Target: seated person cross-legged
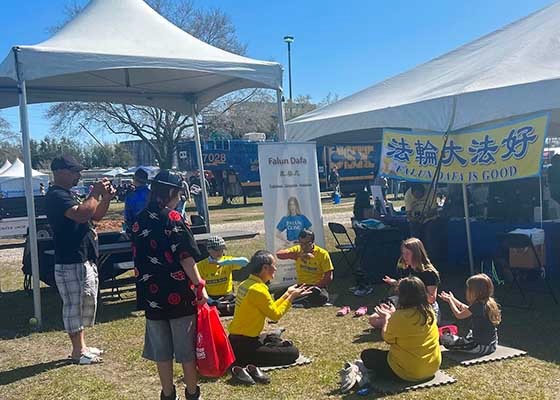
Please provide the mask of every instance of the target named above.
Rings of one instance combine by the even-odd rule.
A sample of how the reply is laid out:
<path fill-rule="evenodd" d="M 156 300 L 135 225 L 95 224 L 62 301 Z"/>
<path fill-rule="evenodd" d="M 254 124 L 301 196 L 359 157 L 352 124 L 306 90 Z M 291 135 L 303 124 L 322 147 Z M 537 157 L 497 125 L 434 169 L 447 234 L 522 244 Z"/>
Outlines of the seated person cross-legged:
<path fill-rule="evenodd" d="M 289 248 L 277 251 L 277 258 L 283 260 L 290 259 L 296 261 L 296 271 L 298 284 L 307 286 L 311 288 L 311 294 L 299 301 L 308 307 L 322 306 L 329 301 L 329 295 L 327 291 L 327 286 L 333 279 L 333 272 L 334 268 L 328 251 L 320 247 L 315 244 L 315 236 L 313 232 L 304 228 L 299 235 L 299 244 Z"/>
<path fill-rule="evenodd" d="M 256 252 L 252 257 L 249 266 L 251 273 L 248 279 L 242 282 L 238 290 L 233 320 L 229 326 L 229 339 L 236 358 L 236 365 L 244 366 L 251 364 L 259 366 L 291 365 L 299 356 L 299 351 L 291 341 L 283 340 L 278 335 L 261 335 L 267 317 L 276 322 L 290 309 L 293 300 L 301 296 L 309 295 L 310 290 L 303 287 L 292 286 L 277 300 L 273 299 L 266 284 L 275 277 L 276 268 L 276 261 L 273 254 L 264 250 Z"/>
<path fill-rule="evenodd" d="M 244 257 L 234 257 L 225 255 L 226 244 L 223 238 L 219 236 L 211 236 L 208 240 L 206 245 L 209 257 L 197 263 L 200 274 L 206 282 L 206 287 L 209 297 L 208 304 L 216 306 L 221 316 L 230 316 L 234 314 L 235 300 L 235 294 L 233 290 L 233 281 L 232 272 L 244 268 L 248 263 L 248 259 Z"/>
<path fill-rule="evenodd" d="M 383 304 L 375 308 L 382 321 L 382 337 L 389 346 L 389 351 L 374 349 L 366 349 L 360 354 L 365 367 L 375 374 L 377 378 L 382 378 L 400 381 L 420 381 L 433 377 L 441 365 L 441 353 L 439 343 L 439 334 L 433 309 L 428 302 L 426 288 L 420 279 L 415 277 L 402 278 L 398 283 L 399 298 L 397 306 Z"/>

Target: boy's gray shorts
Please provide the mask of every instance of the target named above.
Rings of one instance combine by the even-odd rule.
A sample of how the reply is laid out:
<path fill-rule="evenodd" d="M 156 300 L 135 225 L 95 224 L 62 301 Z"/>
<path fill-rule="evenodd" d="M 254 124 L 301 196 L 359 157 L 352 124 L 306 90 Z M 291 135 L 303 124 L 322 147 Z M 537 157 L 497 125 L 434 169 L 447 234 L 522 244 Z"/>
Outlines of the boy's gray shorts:
<path fill-rule="evenodd" d="M 177 363 L 183 363 L 195 361 L 196 357 L 195 349 L 196 327 L 196 314 L 175 319 L 167 320 L 152 320 L 146 319 L 145 342 L 144 344 L 143 357 L 152 361 L 159 362 L 172 360 L 174 357 Z"/>

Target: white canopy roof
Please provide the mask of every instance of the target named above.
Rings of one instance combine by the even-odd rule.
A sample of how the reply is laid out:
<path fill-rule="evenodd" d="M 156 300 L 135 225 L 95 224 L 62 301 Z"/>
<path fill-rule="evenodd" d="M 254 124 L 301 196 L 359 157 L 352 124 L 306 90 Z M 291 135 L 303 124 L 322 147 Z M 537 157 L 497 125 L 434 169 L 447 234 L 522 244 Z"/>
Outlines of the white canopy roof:
<path fill-rule="evenodd" d="M 20 161 L 17 157 L 13 164 L 5 171 L 0 175 L 0 181 L 4 181 L 6 180 L 18 178 L 22 178 L 25 176 L 24 167 L 24 163 Z M 35 177 L 48 178 L 48 175 L 32 169 L 32 176 Z"/>
<path fill-rule="evenodd" d="M 6 160 L 0 169 L 0 175 L 6 171 L 6 170 L 12 166 L 11 162 L 8 160 Z"/>
<path fill-rule="evenodd" d="M 288 141 L 321 139 L 328 140 L 329 135 L 346 133 L 338 138 L 371 138 L 380 132 L 371 128 L 405 128 L 443 132 L 447 130 L 451 121 L 454 96 L 456 100 L 456 114 L 450 130 L 456 130 L 489 122 L 545 110 L 556 110 L 552 115 L 552 123 L 560 123 L 560 63 L 560 3 L 557 2 L 520 20 L 444 55 L 325 107 L 315 110 L 290 121 L 286 124 Z"/>
<path fill-rule="evenodd" d="M 108 177 L 115 177 L 121 174 L 126 172 L 127 170 L 121 167 L 117 167 L 103 174 L 103 176 Z"/>
<path fill-rule="evenodd" d="M 26 80 L 29 103 L 61 101 L 104 101 L 155 106 L 190 113 L 190 102 L 196 102 L 201 108 L 227 92 L 250 87 L 280 89 L 282 80 L 282 68 L 280 64 L 255 60 L 230 53 L 211 46 L 191 36 L 165 19 L 141 0 L 93 0 L 79 15 L 51 38 L 37 45 L 14 47 L 18 59 L 22 78 Z M 0 108 L 18 105 L 16 85 L 17 75 L 13 50 L 0 65 Z"/>

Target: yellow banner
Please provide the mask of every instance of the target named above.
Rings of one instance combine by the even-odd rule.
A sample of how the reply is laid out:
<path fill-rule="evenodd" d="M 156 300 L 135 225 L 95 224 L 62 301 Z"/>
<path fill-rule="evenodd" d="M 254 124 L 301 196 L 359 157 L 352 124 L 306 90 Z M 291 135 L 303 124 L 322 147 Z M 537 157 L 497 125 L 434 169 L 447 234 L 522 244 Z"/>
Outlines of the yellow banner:
<path fill-rule="evenodd" d="M 548 127 L 548 114 L 542 114 L 537 116 L 509 122 L 501 125 L 477 130 L 450 133 L 444 148 L 444 135 L 440 133 L 402 131 L 389 129 L 384 129 L 381 162 L 381 173 L 386 177 L 422 182 L 431 182 L 441 158 L 441 166 L 439 179 L 440 183 L 485 183 L 510 180 L 540 175 L 544 143 Z"/>

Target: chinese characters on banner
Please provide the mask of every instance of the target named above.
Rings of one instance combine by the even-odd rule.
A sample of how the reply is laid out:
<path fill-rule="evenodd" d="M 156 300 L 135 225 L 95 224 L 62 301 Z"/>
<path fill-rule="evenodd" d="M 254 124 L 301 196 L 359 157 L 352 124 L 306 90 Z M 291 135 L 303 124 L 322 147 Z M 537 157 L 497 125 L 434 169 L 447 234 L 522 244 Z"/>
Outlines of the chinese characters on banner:
<path fill-rule="evenodd" d="M 392 130 L 386 128 L 383 133 L 383 144 L 381 162 L 381 172 L 384 176 L 422 182 L 431 182 L 441 157 L 441 169 L 439 179 L 440 183 L 458 183 L 463 184 L 496 182 L 540 175 L 544 143 L 548 126 L 548 113 L 537 116 L 514 121 L 502 125 L 476 130 L 450 133 L 445 147 L 443 134 Z"/>
<path fill-rule="evenodd" d="M 259 165 L 264 213 L 264 221 L 267 249 L 274 253 L 280 249 L 290 247 L 297 243 L 299 232 L 303 229 L 311 229 L 315 234 L 315 241 L 320 246 L 324 247 L 324 236 L 315 143 L 264 143 L 258 145 Z M 287 287 L 297 282 L 294 262 L 289 260 L 277 260 L 278 268 L 275 279 L 271 283 L 271 288 Z"/>

